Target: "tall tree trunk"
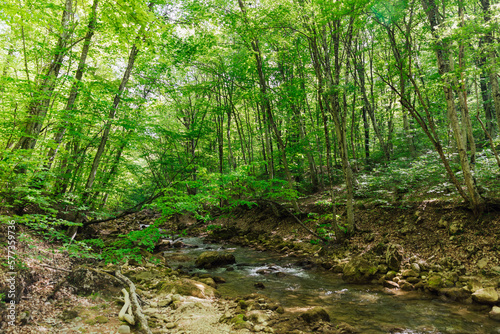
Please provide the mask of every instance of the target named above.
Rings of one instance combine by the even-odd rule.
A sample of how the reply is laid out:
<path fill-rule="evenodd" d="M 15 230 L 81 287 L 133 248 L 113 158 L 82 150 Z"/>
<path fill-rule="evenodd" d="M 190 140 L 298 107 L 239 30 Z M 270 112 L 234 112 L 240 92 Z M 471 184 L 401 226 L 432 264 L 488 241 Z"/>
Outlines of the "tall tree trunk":
<path fill-rule="evenodd" d="M 136 57 L 139 51 L 135 44 L 132 47 L 129 55 L 127 67 L 122 78 L 118 91 L 114 97 L 113 104 L 109 112 L 108 117 L 104 126 L 104 130 L 95 156 L 92 165 L 85 187 L 85 190 L 83 198 L 83 202 L 86 202 L 95 180 L 96 175 L 100 162 L 102 156 L 105 149 L 111 128 L 113 119 L 115 118 L 117 111 L 133 68 Z"/>
<path fill-rule="evenodd" d="M 488 65 L 487 70 L 489 77 L 489 81 L 491 88 L 491 94 L 493 99 L 495 110 L 497 125 L 500 131 L 500 90 L 496 65 L 497 58 L 495 49 L 493 41 L 493 36 L 491 31 L 488 31 L 484 37 L 484 45 L 487 49 L 487 53 Z M 491 9 L 489 0 L 480 0 L 483 9 L 483 13 L 485 24 L 488 25 L 491 19 Z"/>
<path fill-rule="evenodd" d="M 346 184 L 347 198 L 346 208 L 347 214 L 347 235 L 351 235 L 354 230 L 354 183 L 352 171 L 348 155 L 347 135 L 346 122 L 346 117 L 342 113 L 340 106 L 339 96 L 341 61 L 339 52 L 340 42 L 340 20 L 333 22 L 332 37 L 333 41 L 334 69 L 334 73 L 333 77 L 329 56 L 329 51 L 325 42 L 323 44 L 325 73 L 327 76 L 327 83 L 332 115 L 334 121 L 341 158 L 343 171 Z M 344 47 L 349 48 L 349 44 Z"/>
<path fill-rule="evenodd" d="M 365 105 L 363 105 L 362 110 L 363 125 L 364 131 L 364 146 L 365 156 L 366 162 L 368 162 L 370 157 L 370 146 L 369 125 L 367 115 L 367 109 Z"/>
<path fill-rule="evenodd" d="M 377 138 L 384 153 L 385 160 L 388 161 L 390 158 L 390 154 L 381 131 L 379 128 L 375 115 L 374 105 L 369 101 L 368 96 L 366 91 L 365 78 L 365 71 L 363 62 L 356 59 L 354 65 L 358 74 L 359 85 L 364 103 L 364 106 L 370 117 L 375 134 Z"/>
<path fill-rule="evenodd" d="M 66 115 L 72 112 L 78 95 L 79 86 L 81 82 L 85 69 L 85 65 L 89 50 L 91 41 L 95 31 L 97 20 L 97 12 L 98 0 L 94 0 L 94 1 L 86 35 L 84 41 L 82 50 L 74 82 L 73 82 L 64 112 L 63 118 L 67 117 Z M 55 147 L 50 148 L 48 155 L 48 161 L 46 169 L 50 169 L 54 159 L 58 151 L 61 142 L 65 134 L 67 128 L 68 120 L 64 119 L 63 124 L 58 129 L 54 137 Z"/>
<path fill-rule="evenodd" d="M 435 49 L 437 60 L 439 73 L 442 77 L 443 83 L 443 89 L 446 101 L 448 118 L 453 131 L 454 136 L 458 151 L 464 179 L 467 189 L 469 202 L 473 210 L 478 214 L 481 209 L 481 200 L 476 188 L 470 165 L 467 156 L 466 148 L 463 143 L 460 126 L 454 100 L 453 89 L 453 80 L 448 77 L 451 69 L 450 62 L 450 57 L 447 44 L 440 40 L 436 28 L 440 24 L 438 9 L 434 0 L 422 0 L 423 7 L 426 12 L 436 44 Z"/>
<path fill-rule="evenodd" d="M 494 122 L 493 122 L 495 110 L 491 98 L 490 90 L 488 88 L 488 72 L 486 69 L 486 58 L 482 56 L 478 59 L 478 63 L 477 67 L 481 69 L 480 78 L 480 85 L 481 97 L 484 111 L 486 120 L 485 128 L 493 138 L 497 132 L 495 129 Z M 488 137 L 485 133 L 485 139 L 488 139 Z"/>
<path fill-rule="evenodd" d="M 35 147 L 39 135 L 46 115 L 48 111 L 51 99 L 56 85 L 56 81 L 62 66 L 62 62 L 68 51 L 68 46 L 71 36 L 73 28 L 71 24 L 71 19 L 73 7 L 73 0 L 66 0 L 61 22 L 62 32 L 54 49 L 54 55 L 51 62 L 40 77 L 40 83 L 28 107 L 28 116 L 23 131 L 23 135 L 14 147 L 14 150 L 21 149 L 29 150 Z"/>
<path fill-rule="evenodd" d="M 473 134 L 472 124 L 469 112 L 467 97 L 467 93 L 466 82 L 464 76 L 464 66 L 463 62 L 465 50 L 465 46 L 461 40 L 459 43 L 459 65 L 460 69 L 461 77 L 456 80 L 460 82 L 457 82 L 454 86 L 459 88 L 457 94 L 459 97 L 459 102 L 461 107 L 462 119 L 463 137 L 464 145 L 467 149 L 467 139 L 470 147 L 470 155 L 471 169 L 473 169 L 475 164 L 476 154 L 476 147 L 475 140 Z M 459 0 L 459 14 L 461 22 L 461 27 L 465 26 L 464 19 L 464 15 L 463 0 Z M 451 66 L 451 70 L 453 71 L 453 66 Z"/>
<path fill-rule="evenodd" d="M 261 98 L 263 102 L 263 108 L 267 114 L 267 118 L 278 144 L 278 148 L 281 154 L 286 177 L 288 182 L 288 186 L 290 190 L 293 190 L 293 182 L 287 159 L 286 148 L 273 116 L 270 102 L 267 94 L 267 84 L 263 70 L 262 56 L 259 45 L 259 41 L 256 37 L 252 37 L 251 46 L 255 58 L 261 94 Z M 241 0 L 238 0 L 239 6 L 247 21 L 245 6 Z M 292 199 L 292 204 L 296 212 L 300 212 L 297 201 Z"/>
<path fill-rule="evenodd" d="M 106 187 L 111 184 L 114 177 L 118 170 L 119 165 L 121 157 L 125 148 L 129 141 L 129 138 L 133 130 L 128 130 L 127 132 L 123 131 L 124 135 L 122 136 L 120 145 L 118 148 L 112 161 L 111 161 L 109 170 L 103 177 L 102 183 L 100 188 L 106 191 Z M 93 196 L 92 202 L 96 203 L 100 192 L 96 192 Z"/>
<path fill-rule="evenodd" d="M 226 105 L 227 111 L 227 116 L 228 118 L 227 123 L 227 127 L 226 131 L 228 146 L 228 155 L 229 165 L 234 169 L 232 170 L 236 170 L 237 164 L 236 166 L 236 161 L 233 154 L 231 136 L 231 122 L 232 116 L 231 107 L 228 105 Z"/>

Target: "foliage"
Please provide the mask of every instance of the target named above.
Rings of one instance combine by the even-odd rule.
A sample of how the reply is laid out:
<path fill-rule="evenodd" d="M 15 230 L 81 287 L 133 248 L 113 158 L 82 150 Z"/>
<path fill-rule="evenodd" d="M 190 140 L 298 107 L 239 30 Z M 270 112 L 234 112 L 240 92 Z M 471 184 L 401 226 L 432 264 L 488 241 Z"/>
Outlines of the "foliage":
<path fill-rule="evenodd" d="M 219 207 L 225 210 L 230 210 L 235 207 L 243 205 L 249 207 L 256 205 L 255 199 L 287 200 L 289 201 L 298 197 L 298 192 L 289 189 L 285 185 L 285 181 L 277 179 L 265 180 L 260 180 L 250 173 L 252 166 L 239 166 L 236 170 L 227 174 L 213 173 L 209 173 L 206 168 L 199 168 L 196 177 L 196 181 L 186 181 L 177 183 L 175 187 L 171 187 L 163 189 L 164 194 L 155 205 L 156 208 L 161 210 L 165 217 L 169 217 L 174 214 L 187 212 L 194 213 L 196 218 L 205 222 L 211 220 L 208 208 Z M 184 188 L 195 189 L 196 194 L 189 194 L 185 192 Z"/>
<path fill-rule="evenodd" d="M 92 255 L 85 244 L 67 240 L 61 230 L 72 225 L 52 219 L 55 212 L 72 212 L 89 216 L 107 216 L 142 203 L 162 189 L 164 195 L 151 205 L 167 216 L 188 211 L 201 221 L 211 222 L 210 208 L 228 210 L 241 205 L 252 207 L 258 198 L 295 203 L 300 193 L 314 192 L 344 183 L 346 198 L 332 199 L 327 205 L 347 198 L 349 227 L 353 228 L 353 196 L 387 205 L 403 199 L 462 197 L 471 203 L 480 187 L 490 196 L 499 197 L 498 169 L 481 124 L 472 114 L 477 114 L 498 147 L 500 128 L 494 116 L 500 113 L 498 85 L 498 6 L 484 2 L 480 7 L 473 1 L 444 2 L 434 8 L 437 22 L 431 22 L 422 2 L 394 1 L 260 1 L 255 4 L 219 0 L 170 2 L 137 0 L 112 2 L 42 0 L 33 2 L 6 0 L 0 4 L 0 196 L 3 211 L 45 215 L 49 218 L 27 216 L 24 221 L 48 240 L 57 240 L 67 245 L 68 252 Z M 140 242 L 143 237 L 131 235 L 128 242 Z M 472 140 L 479 146 L 474 158 Z M 468 140 L 460 140 L 468 132 Z"/>
<path fill-rule="evenodd" d="M 105 263 L 118 263 L 126 261 L 128 259 L 132 259 L 141 262 L 146 253 L 151 253 L 158 242 L 161 238 L 165 237 L 165 234 L 161 232 L 159 228 L 152 225 L 142 230 L 136 231 L 132 231 L 127 234 L 118 236 L 118 239 L 107 245 L 99 239 L 84 240 L 87 244 L 92 245 L 98 255 L 99 253 L 99 258 L 105 261 Z"/>
<path fill-rule="evenodd" d="M 431 193 L 439 190 L 444 196 L 451 194 L 450 184 L 442 181 L 447 179 L 442 165 L 435 163 L 439 159 L 436 152 L 429 151 L 412 160 L 404 157 L 389 162 L 388 164 L 375 166 L 370 173 L 364 173 L 358 176 L 359 183 L 355 193 L 358 198 L 369 198 L 381 200 L 391 200 L 409 193 L 413 196 L 418 195 L 415 191 L 424 192 L 419 195 L 424 198 L 425 193 Z M 445 194 L 446 190 L 449 193 Z"/>
<path fill-rule="evenodd" d="M 207 226 L 206 231 L 209 232 L 216 230 L 218 230 L 222 229 L 222 226 L 220 225 L 211 224 Z"/>

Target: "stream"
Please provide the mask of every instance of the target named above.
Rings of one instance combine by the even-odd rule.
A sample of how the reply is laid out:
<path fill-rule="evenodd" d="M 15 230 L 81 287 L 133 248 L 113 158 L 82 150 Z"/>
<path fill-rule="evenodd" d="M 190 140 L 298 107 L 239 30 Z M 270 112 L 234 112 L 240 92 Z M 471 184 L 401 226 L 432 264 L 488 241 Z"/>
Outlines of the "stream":
<path fill-rule="evenodd" d="M 173 249 L 164 253 L 173 269 L 181 266 L 190 273 L 206 273 L 224 278 L 226 283 L 218 285 L 217 289 L 224 297 L 233 298 L 257 292 L 279 301 L 286 311 L 303 311 L 312 306 L 321 306 L 327 311 L 334 323 L 346 322 L 356 327 L 362 333 L 457 333 L 470 334 L 475 333 L 500 334 L 500 324 L 488 318 L 486 311 L 475 311 L 479 306 L 445 302 L 435 297 L 416 292 L 404 292 L 400 290 L 391 290 L 375 285 L 356 285 L 344 283 L 340 275 L 320 270 L 307 270 L 296 265 L 297 259 L 270 252 L 263 252 L 232 245 L 204 244 L 201 238 L 185 238 L 181 241 L 194 248 Z M 196 268 L 194 262 L 198 255 L 207 250 L 216 250 L 233 253 L 236 259 L 236 264 L 207 270 Z M 256 289 L 254 283 L 264 283 L 265 289 Z"/>

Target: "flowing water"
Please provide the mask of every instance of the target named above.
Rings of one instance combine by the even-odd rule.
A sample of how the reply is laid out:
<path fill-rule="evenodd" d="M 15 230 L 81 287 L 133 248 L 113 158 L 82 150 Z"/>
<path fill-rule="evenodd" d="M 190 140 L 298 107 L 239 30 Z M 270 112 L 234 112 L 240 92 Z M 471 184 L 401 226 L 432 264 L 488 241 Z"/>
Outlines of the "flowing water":
<path fill-rule="evenodd" d="M 197 247 L 178 249 L 165 252 L 170 265 L 174 267 L 180 265 L 191 273 L 207 273 L 225 278 L 226 283 L 218 285 L 218 290 L 223 296 L 233 298 L 257 292 L 279 301 L 287 311 L 304 310 L 312 306 L 321 306 L 327 311 L 334 323 L 346 322 L 356 327 L 363 333 L 431 333 L 470 334 L 475 333 L 500 334 L 500 323 L 487 318 L 487 311 L 474 311 L 474 307 L 456 303 L 447 303 L 435 298 L 420 293 L 389 290 L 380 286 L 366 285 L 354 285 L 344 283 L 339 275 L 324 271 L 306 270 L 296 265 L 297 259 L 287 258 L 275 253 L 257 251 L 239 246 L 206 244 L 199 238 L 184 238 L 183 242 Z M 217 250 L 234 253 L 237 264 L 208 270 L 195 268 L 194 263 L 197 256 L 206 250 Z M 254 283 L 264 283 L 265 289 L 255 289 Z"/>

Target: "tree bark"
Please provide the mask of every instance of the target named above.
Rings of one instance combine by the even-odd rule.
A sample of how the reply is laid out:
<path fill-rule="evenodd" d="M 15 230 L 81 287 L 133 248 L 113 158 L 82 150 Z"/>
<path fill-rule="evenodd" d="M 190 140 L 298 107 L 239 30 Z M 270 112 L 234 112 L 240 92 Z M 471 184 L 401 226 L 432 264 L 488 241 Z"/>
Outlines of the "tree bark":
<path fill-rule="evenodd" d="M 473 210 L 477 214 L 481 209 L 481 200 L 476 188 L 470 165 L 467 156 L 466 148 L 463 142 L 460 126 L 454 100 L 452 79 L 447 76 L 451 69 L 448 47 L 439 37 L 436 28 L 440 24 L 438 9 L 434 0 L 422 0 L 423 6 L 428 18 L 433 36 L 434 36 L 436 45 L 435 48 L 439 73 L 442 77 L 443 83 L 443 91 L 445 96 L 447 107 L 447 113 L 453 132 L 458 151 L 464 179 L 467 188 L 468 196 L 468 200 Z"/>
<path fill-rule="evenodd" d="M 106 145 L 112 125 L 112 122 L 115 117 L 124 92 L 132 71 L 136 57 L 139 51 L 135 44 L 132 47 L 129 55 L 127 67 L 122 78 L 118 91 L 114 98 L 112 107 L 109 112 L 108 117 L 104 126 L 104 130 L 95 156 L 92 165 L 85 187 L 85 192 L 83 198 L 85 203 L 88 197 L 94 183 L 101 158 L 105 149 Z"/>
<path fill-rule="evenodd" d="M 41 131 L 44 120 L 49 108 L 50 103 L 55 87 L 57 78 L 61 69 L 64 58 L 68 51 L 68 46 L 73 28 L 71 24 L 71 16 L 73 8 L 73 4 L 72 0 L 66 0 L 61 22 L 62 32 L 55 47 L 53 59 L 46 69 L 44 73 L 40 78 L 40 83 L 28 108 L 28 116 L 25 123 L 22 136 L 14 147 L 14 150 L 22 149 L 27 150 L 33 149 L 37 143 L 38 137 Z"/>
<path fill-rule="evenodd" d="M 276 124 L 274 120 L 273 114 L 268 96 L 267 95 L 267 83 L 264 75 L 262 57 L 258 39 L 253 36 L 250 44 L 255 57 L 256 64 L 263 107 L 267 115 L 268 120 L 275 137 L 278 143 L 278 147 L 282 157 L 285 173 L 288 183 L 288 188 L 293 191 L 293 182 L 287 159 L 286 148 Z M 247 20 L 245 5 L 243 4 L 242 0 L 238 0 L 239 6 L 244 16 L 245 20 Z M 292 199 L 292 204 L 296 212 L 300 212 L 297 201 Z"/>
<path fill-rule="evenodd" d="M 487 49 L 487 53 L 486 57 L 488 61 L 488 65 L 487 70 L 489 77 L 489 81 L 491 88 L 491 95 L 493 99 L 497 124 L 500 134 L 500 90 L 496 65 L 497 58 L 493 42 L 493 36 L 491 31 L 488 31 L 483 38 L 484 38 L 484 44 Z M 489 0 L 480 0 L 483 10 L 483 15 L 485 23 L 488 24 L 491 19 L 491 9 Z"/>
<path fill-rule="evenodd" d="M 81 82 L 85 69 L 86 61 L 90 47 L 91 41 L 95 31 L 97 20 L 97 12 L 98 0 L 94 0 L 87 32 L 85 37 L 81 54 L 77 70 L 76 71 L 75 79 L 72 85 L 65 109 L 63 118 L 67 117 L 66 115 L 72 112 L 78 95 L 79 86 Z M 50 148 L 48 155 L 48 162 L 45 169 L 49 170 L 58 151 L 61 142 L 65 134 L 67 128 L 68 120 L 65 119 L 62 124 L 58 129 L 54 137 L 55 147 Z"/>

